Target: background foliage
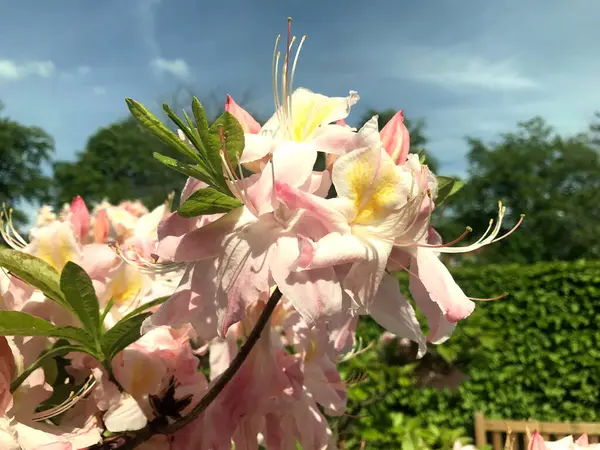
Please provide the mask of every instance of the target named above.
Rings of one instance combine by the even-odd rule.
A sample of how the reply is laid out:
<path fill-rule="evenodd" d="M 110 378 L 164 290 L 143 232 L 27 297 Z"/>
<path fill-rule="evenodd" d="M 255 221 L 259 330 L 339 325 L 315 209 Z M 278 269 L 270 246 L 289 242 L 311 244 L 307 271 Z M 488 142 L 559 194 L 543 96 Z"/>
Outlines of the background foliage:
<path fill-rule="evenodd" d="M 452 274 L 468 296 L 484 297 L 507 291 L 509 296 L 499 301 L 479 302 L 473 314 L 461 323 L 450 340 L 440 346 L 429 346 L 435 352 L 420 361 L 414 361 L 414 349 L 403 350 L 389 345 L 377 345 L 377 351 L 367 352 L 343 364 L 346 376 L 363 370 L 368 378 L 350 389 L 350 407 L 348 413 L 359 418 L 347 417 L 338 422 L 346 448 L 360 448 L 360 439 L 366 439 L 370 447 L 381 449 L 403 448 L 407 432 L 419 448 L 449 448 L 456 436 L 473 436 L 473 414 L 479 410 L 492 418 L 526 419 L 531 418 L 543 421 L 600 421 L 600 349 L 600 262 L 578 261 L 573 263 L 560 262 L 456 269 Z M 373 321 L 363 320 L 359 334 L 366 340 L 376 340 L 381 331 Z M 402 275 L 401 285 L 408 284 Z"/>

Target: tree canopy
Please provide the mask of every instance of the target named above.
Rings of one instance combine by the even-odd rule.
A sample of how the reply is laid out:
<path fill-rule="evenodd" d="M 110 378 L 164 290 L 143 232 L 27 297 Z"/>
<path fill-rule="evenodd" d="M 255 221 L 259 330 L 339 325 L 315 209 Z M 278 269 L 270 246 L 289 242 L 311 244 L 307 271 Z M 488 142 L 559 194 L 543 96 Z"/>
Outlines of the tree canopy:
<path fill-rule="evenodd" d="M 75 162 L 58 162 L 54 163 L 55 193 L 55 206 L 68 202 L 77 195 L 81 195 L 87 202 L 98 202 L 106 198 L 113 203 L 130 199 L 139 199 L 149 208 L 155 207 L 164 201 L 170 192 L 181 190 L 185 182 L 185 176 L 167 169 L 152 156 L 155 151 L 173 157 L 173 152 L 159 140 L 141 128 L 131 117 L 114 123 L 99 130 L 89 138 L 85 150 L 77 155 Z"/>
<path fill-rule="evenodd" d="M 453 199 L 450 217 L 442 226 L 447 235 L 460 234 L 466 224 L 475 230 L 474 239 L 487 228 L 489 219 L 497 216 L 497 201 L 502 200 L 508 209 L 503 226 L 506 232 L 518 219 L 520 214 L 525 213 L 526 217 L 521 227 L 510 238 L 484 248 L 477 256 L 477 261 L 494 262 L 517 262 L 528 263 L 545 260 L 574 260 L 580 258 L 600 258 L 600 244 L 597 238 L 600 234 L 600 158 L 598 150 L 598 125 L 592 125 L 590 132 L 570 137 L 559 136 L 540 116 L 526 122 L 519 123 L 516 131 L 504 134 L 498 143 L 485 143 L 478 139 L 469 138 L 468 169 L 469 176 L 467 184 Z"/>
<path fill-rule="evenodd" d="M 54 142 L 51 136 L 38 126 L 26 126 L 11 119 L 0 115 L 0 204 L 4 203 L 9 207 L 17 208 L 20 201 L 25 200 L 31 202 L 44 202 L 49 200 L 49 188 L 52 180 L 47 176 L 43 175 L 42 170 L 44 164 L 50 163 L 54 150 Z M 16 210 L 13 217 L 16 224 L 22 224 L 26 222 L 26 217 L 23 213 Z M 0 101 L 0 114 L 4 107 Z"/>

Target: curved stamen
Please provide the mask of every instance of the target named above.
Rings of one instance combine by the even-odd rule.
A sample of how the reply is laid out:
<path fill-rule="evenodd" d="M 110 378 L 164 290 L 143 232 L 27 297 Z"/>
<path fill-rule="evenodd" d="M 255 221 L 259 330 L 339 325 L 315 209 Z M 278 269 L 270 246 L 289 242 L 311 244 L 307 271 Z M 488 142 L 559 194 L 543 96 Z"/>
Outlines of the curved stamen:
<path fill-rule="evenodd" d="M 504 293 L 496 297 L 490 298 L 481 298 L 467 297 L 471 300 L 476 301 L 493 301 L 498 300 L 504 298 L 509 295 L 508 292 L 504 292 Z"/>
<path fill-rule="evenodd" d="M 293 115 L 292 99 L 293 93 L 293 82 L 295 74 L 296 68 L 297 63 L 301 49 L 306 39 L 306 34 L 301 39 L 297 49 L 293 63 L 291 74 L 289 82 L 290 101 L 289 110 L 290 117 L 290 121 L 292 125 L 294 124 Z"/>
<path fill-rule="evenodd" d="M 50 409 L 32 414 L 32 421 L 38 422 L 46 420 L 57 416 L 71 408 L 88 394 L 95 388 L 97 382 L 93 375 L 90 375 L 87 381 L 77 393 L 71 392 L 68 398 L 62 403 Z"/>
<path fill-rule="evenodd" d="M 513 228 L 499 238 L 493 240 L 492 243 L 498 242 L 499 241 L 507 237 L 515 231 L 522 223 L 525 217 L 525 214 L 521 214 L 520 217 L 519 221 L 513 226 Z"/>
<path fill-rule="evenodd" d="M 447 243 L 438 245 L 424 244 L 418 244 L 417 242 L 416 246 L 424 248 L 433 248 L 431 249 L 442 248 L 447 247 L 455 244 L 463 240 L 468 234 L 472 232 L 472 228 L 470 227 L 466 227 L 465 231 L 457 238 Z"/>
<path fill-rule="evenodd" d="M 12 209 L 7 210 L 5 205 L 3 205 L 3 211 L 0 211 L 0 235 L 9 246 L 14 249 L 20 251 L 24 249 L 27 245 L 26 241 L 21 237 L 12 224 Z M 6 222 L 2 219 L 6 216 Z"/>
<path fill-rule="evenodd" d="M 108 244 L 126 264 L 136 267 L 140 272 L 153 275 L 166 274 L 184 269 L 187 264 L 182 262 L 162 263 L 152 262 L 147 260 L 138 252 L 134 248 L 129 249 L 136 255 L 137 259 L 129 258 L 117 242 L 110 242 Z"/>

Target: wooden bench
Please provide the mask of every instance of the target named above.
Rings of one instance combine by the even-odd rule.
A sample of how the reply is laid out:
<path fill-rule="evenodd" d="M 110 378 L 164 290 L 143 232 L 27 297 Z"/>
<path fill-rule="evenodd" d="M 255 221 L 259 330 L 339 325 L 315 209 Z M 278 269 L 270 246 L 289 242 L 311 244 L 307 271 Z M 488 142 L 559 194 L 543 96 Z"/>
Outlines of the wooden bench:
<path fill-rule="evenodd" d="M 599 442 L 600 436 L 600 423 L 566 422 L 541 422 L 533 420 L 520 421 L 499 419 L 490 419 L 485 417 L 483 413 L 477 412 L 475 415 L 475 447 L 480 448 L 489 443 L 488 438 L 488 433 L 491 434 L 491 442 L 494 450 L 503 450 L 507 437 L 509 431 L 511 434 L 511 439 L 515 438 L 513 449 L 527 449 L 529 442 L 529 434 L 537 431 L 543 436 L 545 440 L 556 440 L 571 434 L 575 440 L 582 434 L 587 434 L 590 443 L 595 443 Z"/>

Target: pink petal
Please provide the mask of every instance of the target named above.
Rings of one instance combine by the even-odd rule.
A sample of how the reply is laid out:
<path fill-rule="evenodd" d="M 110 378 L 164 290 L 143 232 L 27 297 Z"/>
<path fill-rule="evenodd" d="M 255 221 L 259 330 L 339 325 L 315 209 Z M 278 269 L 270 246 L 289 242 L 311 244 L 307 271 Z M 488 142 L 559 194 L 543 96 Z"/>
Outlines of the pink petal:
<path fill-rule="evenodd" d="M 312 169 L 316 160 L 317 154 L 312 147 L 301 143 L 287 142 L 278 147 L 273 153 L 272 161 L 267 164 L 260 174 L 256 174 L 249 177 L 247 184 L 246 193 L 248 198 L 260 215 L 267 213 L 272 212 L 276 205 L 273 201 L 275 199 L 273 191 L 273 178 L 277 180 L 295 187 L 301 186 L 309 181 L 309 177 L 313 174 Z"/>
<path fill-rule="evenodd" d="M 37 447 L 36 446 L 34 450 L 73 450 L 73 445 L 69 442 L 55 442 L 57 443 L 53 443 L 42 445 Z"/>
<path fill-rule="evenodd" d="M 216 296 L 216 273 L 217 259 L 208 259 L 199 261 L 188 267 L 176 291 L 166 302 L 161 305 L 157 311 L 143 322 L 141 332 L 146 333 L 157 327 L 165 325 L 177 327 L 185 323 L 191 323 L 200 338 L 207 341 L 217 336 L 215 294 Z"/>
<path fill-rule="evenodd" d="M 188 199 L 190 195 L 199 189 L 204 188 L 209 186 L 207 184 L 197 179 L 190 177 L 188 177 L 180 196 L 180 203 L 184 202 Z"/>
<path fill-rule="evenodd" d="M 409 152 L 410 143 L 408 130 L 404 124 L 403 110 L 399 110 L 393 117 L 384 127 L 381 132 L 381 140 L 386 151 L 390 156 L 396 165 L 400 165 L 405 162 Z"/>
<path fill-rule="evenodd" d="M 305 238 L 301 238 L 301 253 L 298 262 L 298 266 L 304 268 L 321 268 L 350 263 L 362 260 L 368 257 L 369 251 L 364 242 L 354 235 L 350 234 L 343 234 L 334 232 L 326 235 L 315 243 Z"/>
<path fill-rule="evenodd" d="M 432 301 L 438 304 L 449 322 L 456 322 L 469 316 L 474 309 L 475 305 L 473 301 L 469 300 L 453 279 L 452 276 L 448 270 L 431 249 L 421 247 L 416 250 L 416 256 L 413 260 L 411 270 L 416 273 Z"/>
<path fill-rule="evenodd" d="M 225 111 L 231 113 L 239 122 L 245 134 L 246 133 L 256 134 L 261 130 L 261 126 L 247 111 L 237 104 L 229 94 L 227 94 L 227 98 L 225 106 Z"/>
<path fill-rule="evenodd" d="M 240 163 L 247 163 L 260 160 L 264 157 L 272 152 L 276 145 L 276 142 L 271 135 L 255 134 L 244 134 L 245 144 L 243 152 L 240 158 Z"/>
<path fill-rule="evenodd" d="M 269 291 L 270 287 L 267 260 L 268 253 L 278 236 L 280 228 L 278 223 L 269 216 L 265 216 L 231 235 L 224 244 L 221 251 L 220 261 L 217 270 L 217 288 L 216 297 L 219 325 L 218 329 L 220 336 L 224 336 L 231 325 L 237 322 L 243 318 L 247 307 L 255 302 L 263 292 Z"/>
<path fill-rule="evenodd" d="M 392 244 L 386 241 L 363 238 L 364 246 L 365 251 L 361 260 L 353 264 L 343 282 L 344 291 L 348 294 L 359 309 L 368 308 L 372 302 L 377 292 L 386 267 L 389 255 L 392 248 Z"/>
<path fill-rule="evenodd" d="M 107 243 L 110 225 L 108 214 L 104 208 L 96 213 L 94 224 L 94 243 Z"/>
<path fill-rule="evenodd" d="M 277 198 L 280 201 L 291 210 L 298 210 L 303 209 L 315 216 L 329 231 L 350 232 L 350 228 L 347 218 L 335 208 L 332 208 L 333 203 L 319 197 L 304 192 L 290 185 L 276 181 L 275 185 Z"/>
<path fill-rule="evenodd" d="M 159 242 L 157 253 L 160 257 L 170 261 L 181 262 L 187 262 L 219 256 L 222 246 L 229 234 L 248 223 L 256 220 L 256 218 L 246 207 L 241 207 L 233 210 L 217 220 L 205 226 L 185 234 L 183 237 L 177 236 L 168 239 L 165 237 Z M 162 228 L 161 232 L 166 231 Z"/>
<path fill-rule="evenodd" d="M 70 208 L 70 213 L 69 218 L 79 242 L 85 243 L 89 229 L 90 223 L 90 214 L 84 201 L 79 195 L 72 202 Z"/>
<path fill-rule="evenodd" d="M 331 174 L 327 171 L 313 171 L 311 175 L 305 183 L 301 186 L 299 186 L 299 189 L 317 196 L 325 198 L 330 190 L 331 184 Z"/>
<path fill-rule="evenodd" d="M 397 336 L 407 338 L 418 344 L 419 348 L 417 358 L 423 357 L 427 350 L 427 344 L 416 316 L 415 312 L 410 304 L 401 293 L 398 280 L 391 275 L 385 274 L 382 279 L 379 289 L 370 307 L 369 312 L 373 319 L 383 327 Z"/>
<path fill-rule="evenodd" d="M 582 447 L 586 447 L 589 446 L 589 441 L 588 437 L 586 433 L 583 433 L 575 442 L 575 444 Z"/>
<path fill-rule="evenodd" d="M 285 297 L 292 303 L 294 307 L 301 315 L 310 328 L 323 317 L 329 317 L 339 312 L 342 305 L 342 293 L 338 280 L 332 267 L 327 267 L 297 272 L 293 270 L 299 254 L 298 241 L 296 237 L 288 236 L 281 236 L 271 254 L 269 260 L 270 269 L 274 280 Z"/>

